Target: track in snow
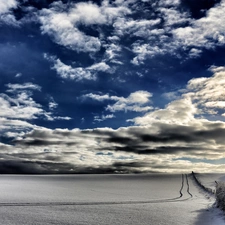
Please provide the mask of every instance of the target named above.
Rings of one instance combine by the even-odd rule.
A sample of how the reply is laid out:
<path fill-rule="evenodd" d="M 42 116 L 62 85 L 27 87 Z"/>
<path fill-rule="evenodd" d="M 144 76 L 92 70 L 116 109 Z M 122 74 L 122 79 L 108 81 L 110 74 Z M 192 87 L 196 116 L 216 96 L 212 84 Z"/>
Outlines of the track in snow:
<path fill-rule="evenodd" d="M 161 203 L 168 203 L 186 201 L 193 197 L 193 196 L 190 191 L 190 187 L 187 174 L 182 174 L 181 177 L 181 187 L 179 191 L 180 196 L 174 198 L 164 199 L 158 199 L 146 201 L 111 201 L 103 202 L 105 201 L 99 202 L 101 201 L 93 202 L 36 202 L 12 203 L 0 203 L 0 207 L 24 207 L 37 206 L 35 207 L 42 206 L 85 206 L 104 205 L 117 205 L 136 204 L 142 204 Z M 184 190 L 185 182 L 186 180 L 187 190 L 187 194 L 191 196 L 187 198 L 182 197 L 184 196 Z"/>
<path fill-rule="evenodd" d="M 185 174 L 187 186 L 187 192 L 192 198 L 193 196 L 190 192 L 190 188 L 188 179 L 188 175 L 186 174 Z"/>
<path fill-rule="evenodd" d="M 181 188 L 179 192 L 180 192 L 180 199 L 183 195 L 182 190 L 183 190 L 184 184 L 184 174 L 182 174 L 182 181 Z"/>

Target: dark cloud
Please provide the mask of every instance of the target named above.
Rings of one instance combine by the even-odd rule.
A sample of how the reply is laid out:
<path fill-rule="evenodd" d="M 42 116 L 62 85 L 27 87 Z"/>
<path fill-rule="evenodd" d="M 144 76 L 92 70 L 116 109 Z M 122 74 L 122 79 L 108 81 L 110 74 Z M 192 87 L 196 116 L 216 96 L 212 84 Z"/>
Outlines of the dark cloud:
<path fill-rule="evenodd" d="M 52 163 L 37 161 L 8 160 L 3 160 L 5 161 L 1 161 L 0 173 L 3 174 L 47 174 L 66 173 L 70 173 L 70 172 L 73 167 L 73 166 L 63 163 L 56 163 L 52 162 Z"/>
<path fill-rule="evenodd" d="M 12 143 L 17 144 L 28 146 L 43 146 L 58 145 L 65 145 L 70 146 L 78 144 L 76 142 L 72 142 L 58 141 L 53 141 L 49 140 L 51 141 L 45 140 L 35 139 L 35 140 L 15 141 Z"/>
<path fill-rule="evenodd" d="M 214 161 L 202 161 L 205 158 L 213 160 L 222 158 L 225 143 L 224 106 L 225 97 L 224 92 L 225 57 L 224 52 L 225 41 L 224 34 L 225 9 L 224 4 L 225 0 L 199 0 L 197 5 L 195 0 L 142 1 L 136 0 L 117 1 L 51 0 L 12 0 L 10 5 L 7 1 L 0 1 L 0 31 L 1 35 L 0 46 L 0 91 L 0 153 L 1 163 L 0 172 L 5 173 L 122 173 L 150 171 L 170 171 L 189 167 L 192 160 L 178 160 L 183 159 L 197 158 L 197 163 L 201 161 L 209 163 Z M 82 96 L 89 96 L 86 101 Z"/>
<path fill-rule="evenodd" d="M 123 173 L 140 173 L 141 171 L 136 169 L 142 166 L 138 163 L 113 163 L 115 164 L 109 166 L 105 166 L 101 165 L 97 167 L 84 166 L 84 167 L 81 166 L 77 167 L 71 164 L 67 163 L 58 163 L 50 162 L 34 161 L 10 160 L 3 160 L 5 161 L 1 161 L 0 174 L 100 174 Z M 150 170 L 147 172 L 151 172 Z"/>
<path fill-rule="evenodd" d="M 52 146 L 56 145 L 61 146 L 73 146 L 75 147 L 81 145 L 88 146 L 88 143 L 94 140 L 108 147 L 102 147 L 96 146 L 91 148 L 95 151 L 103 150 L 120 151 L 139 154 L 174 154 L 180 152 L 194 152 L 211 149 L 207 145 L 213 142 L 217 144 L 224 144 L 225 129 L 221 127 L 221 123 L 212 125 L 211 123 L 201 130 L 196 127 L 190 127 L 175 125 L 160 125 L 160 130 L 154 134 L 147 134 L 151 132 L 151 127 L 147 128 L 139 127 L 130 127 L 125 129 L 111 130 L 113 129 L 74 130 L 70 131 L 56 130 L 34 130 L 26 135 L 24 139 L 14 141 L 14 144 L 28 146 Z"/>
<path fill-rule="evenodd" d="M 156 147 L 152 149 L 151 149 L 147 146 L 130 146 L 120 147 L 118 146 L 113 148 L 110 150 L 118 151 L 122 151 L 126 152 L 139 154 L 144 155 L 148 155 L 165 154 L 173 154 L 185 152 L 191 152 L 195 153 L 197 151 L 202 151 L 202 150 L 206 151 L 208 149 L 203 148 L 187 147 L 167 146 Z"/>

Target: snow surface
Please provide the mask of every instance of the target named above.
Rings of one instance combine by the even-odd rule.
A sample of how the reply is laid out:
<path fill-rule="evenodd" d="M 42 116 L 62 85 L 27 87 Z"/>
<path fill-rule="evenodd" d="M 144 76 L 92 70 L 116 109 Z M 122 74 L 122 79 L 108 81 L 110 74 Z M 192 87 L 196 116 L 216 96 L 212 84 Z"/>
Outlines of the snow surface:
<path fill-rule="evenodd" d="M 224 214 L 218 209 L 214 207 L 215 199 L 213 195 L 209 195 L 200 189 L 193 180 L 191 175 L 187 176 L 183 175 L 164 175 L 160 174 L 148 175 L 137 175 L 58 175 L 32 176 L 4 175 L 0 176 L 0 212 L 1 224 L 5 225 L 36 224 L 34 225 L 45 224 L 106 224 L 133 224 L 176 225 L 180 224 L 191 225 L 218 225 L 225 224 Z M 216 175 L 205 175 L 201 177 L 204 182 L 213 184 Z"/>

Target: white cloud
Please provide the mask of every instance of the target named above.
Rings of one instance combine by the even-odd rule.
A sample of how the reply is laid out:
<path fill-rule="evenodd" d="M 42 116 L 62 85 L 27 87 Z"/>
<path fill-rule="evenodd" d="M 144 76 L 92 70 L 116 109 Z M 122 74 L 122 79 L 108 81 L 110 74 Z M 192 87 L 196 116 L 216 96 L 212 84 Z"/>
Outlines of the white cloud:
<path fill-rule="evenodd" d="M 52 110 L 53 110 L 58 107 L 58 102 L 57 104 L 52 96 L 50 99 L 49 105 L 49 109 Z"/>
<path fill-rule="evenodd" d="M 9 138 L 15 137 L 14 146 L 4 144 L 0 144 L 2 148 L 2 153 L 6 154 L 5 158 L 7 158 L 8 151 L 18 160 L 26 159 L 29 162 L 31 158 L 42 163 L 49 163 L 57 162 L 68 165 L 74 169 L 86 167 L 94 169 L 104 166 L 118 170 L 125 168 L 129 171 L 139 171 L 176 172 L 177 170 L 188 171 L 191 165 L 193 170 L 208 172 L 216 171 L 218 172 L 222 165 L 218 164 L 200 162 L 196 163 L 191 162 L 191 159 L 197 159 L 200 161 L 204 159 L 215 160 L 225 158 L 224 152 L 225 142 L 224 138 L 225 132 L 225 122 L 221 121 L 211 121 L 203 117 L 199 117 L 205 109 L 222 109 L 224 106 L 225 67 L 210 67 L 213 75 L 209 77 L 193 79 L 189 81 L 185 90 L 178 91 L 177 94 L 181 93 L 180 98 L 171 102 L 164 108 L 148 112 L 143 116 L 136 117 L 132 120 L 137 126 L 122 127 L 116 130 L 109 128 L 99 128 L 82 130 L 78 129 L 69 130 L 67 129 L 55 129 L 53 130 L 39 127 L 30 124 L 26 121 L 19 118 L 8 118 L 0 117 L 0 126 L 1 130 L 6 131 L 5 136 Z M 149 105 L 152 94 L 146 91 L 138 91 L 132 93 L 127 97 L 112 96 L 108 94 L 103 95 L 90 93 L 82 96 L 84 98 L 90 98 L 97 101 L 111 101 L 114 103 L 107 105 L 112 107 L 114 111 L 129 110 L 135 111 L 139 107 L 141 113 Z M 13 99 L 9 96 L 1 95 L 1 99 L 5 100 L 0 104 L 1 112 L 8 108 L 7 103 L 16 104 L 26 102 L 26 105 L 36 103 L 24 95 Z M 104 120 L 114 118 L 115 114 L 101 114 L 103 115 L 94 117 L 94 122 L 100 122 Z M 47 155 L 44 149 L 50 149 Z M 181 160 L 181 158 L 190 158 L 190 160 Z M 224 116 L 224 111 L 220 116 Z"/>
<path fill-rule="evenodd" d="M 19 3 L 15 0 L 9 0 L 5 1 L 1 1 L 0 4 L 0 14 L 4 14 L 9 12 L 11 9 L 16 8 L 17 8 L 18 4 Z"/>
<path fill-rule="evenodd" d="M 0 94 L 0 102 L 1 104 L 0 117 L 8 118 L 21 119 L 26 119 L 28 120 L 37 118 L 37 115 L 43 114 L 43 111 L 40 104 L 36 103 L 32 98 L 30 93 L 26 92 L 21 92 L 12 98 L 5 94 Z"/>
<path fill-rule="evenodd" d="M 136 55 L 131 62 L 136 65 L 142 64 L 147 58 L 151 58 L 158 55 L 170 54 L 176 56 L 177 50 L 188 51 L 190 58 L 198 58 L 202 53 L 202 49 L 212 49 L 218 46 L 224 45 L 225 41 L 224 23 L 225 17 L 225 1 L 223 0 L 218 4 L 217 4 L 206 12 L 206 16 L 196 20 L 191 17 L 190 13 L 182 10 L 180 6 L 181 2 L 169 0 L 167 1 L 160 1 L 152 5 L 159 12 L 159 17 L 161 20 L 160 26 L 156 24 L 151 27 L 148 27 L 140 25 L 129 33 L 125 28 L 128 23 L 133 24 L 126 18 L 122 18 L 116 22 L 119 24 L 118 31 L 121 36 L 127 33 L 132 36 L 139 36 L 145 39 L 141 42 L 134 42 L 132 45 L 132 52 Z M 138 24 L 138 19 L 132 23 L 134 24 Z M 149 23 L 152 20 L 148 20 Z M 177 57 L 179 57 L 178 53 Z"/>
<path fill-rule="evenodd" d="M 182 13 L 175 8 L 160 8 L 159 10 L 162 14 L 163 17 L 165 21 L 165 24 L 163 25 L 168 26 L 181 25 L 190 21 L 192 19 L 188 18 L 191 16 L 188 13 L 184 12 L 182 12 Z"/>
<path fill-rule="evenodd" d="M 216 111 L 223 108 L 223 110 L 222 114 L 225 110 L 225 91 L 224 93 L 225 87 L 225 67 L 211 67 L 210 69 L 213 73 L 214 74 L 210 77 L 194 78 L 189 81 L 187 87 L 187 94 L 191 96 L 191 97 L 202 111 L 204 113 L 208 113 L 212 112 L 214 114 L 215 109 Z M 211 109 L 213 108 L 214 110 Z"/>
<path fill-rule="evenodd" d="M 102 95 L 95 94 L 91 93 L 87 94 L 86 94 L 82 96 L 83 99 L 88 98 L 89 98 L 99 101 L 110 100 L 114 100 L 114 98 L 119 99 L 119 97 L 113 96 L 109 96 L 108 94 Z"/>
<path fill-rule="evenodd" d="M 41 27 L 42 33 L 45 33 L 49 35 L 53 38 L 55 42 L 68 48 L 74 50 L 78 52 L 96 52 L 100 50 L 101 44 L 99 37 L 90 36 L 86 34 L 79 29 L 79 25 L 82 24 L 88 26 L 96 24 L 100 25 L 105 24 L 110 24 L 115 19 L 126 14 L 130 13 L 130 10 L 125 7 L 121 6 L 117 7 L 113 7 L 108 4 L 104 4 L 100 6 L 90 2 L 84 3 L 85 2 L 75 3 L 77 4 L 71 3 L 70 9 L 66 12 L 65 6 L 61 2 L 53 3 L 51 8 L 41 10 L 39 17 L 40 21 L 42 25 Z"/>
<path fill-rule="evenodd" d="M 88 67 L 82 68 L 84 67 L 73 67 L 69 65 L 64 64 L 58 57 L 58 60 L 55 56 L 51 56 L 47 54 L 44 54 L 44 58 L 53 63 L 52 69 L 56 70 L 57 74 L 62 78 L 65 79 L 69 79 L 79 81 L 86 79 L 87 80 L 95 80 L 96 78 L 97 72 L 110 72 L 111 70 L 109 65 L 108 65 L 104 62 L 96 63 Z"/>
<path fill-rule="evenodd" d="M 14 26 L 19 26 L 19 22 L 16 20 L 15 16 L 9 13 L 5 14 L 1 14 L 3 15 L 0 14 L 0 26 L 2 23 L 7 25 Z"/>
<path fill-rule="evenodd" d="M 137 117 L 132 120 L 127 120 L 133 122 L 137 125 L 148 125 L 156 123 L 185 125 L 186 126 L 200 124 L 206 120 L 197 118 L 201 115 L 205 114 L 209 116 L 210 114 L 214 115 L 215 114 L 219 115 L 224 116 L 225 108 L 225 67 L 211 67 L 210 69 L 214 74 L 210 77 L 193 78 L 189 81 L 185 90 L 180 91 L 177 92 L 176 99 L 168 104 L 165 108 L 146 113 L 143 117 Z M 172 95 L 173 97 L 175 93 L 173 91 Z M 171 95 L 169 92 L 169 98 Z M 179 93 L 183 93 L 181 96 Z"/>
<path fill-rule="evenodd" d="M 204 48 L 213 48 L 218 45 L 223 45 L 225 42 L 225 26 L 224 22 L 225 18 L 225 1 L 223 0 L 221 2 L 214 7 L 208 10 L 205 17 L 196 20 L 192 20 L 190 26 L 182 27 L 178 28 L 173 31 L 174 36 L 177 40 L 181 42 L 182 45 L 187 46 L 192 46 Z"/>
<path fill-rule="evenodd" d="M 94 117 L 94 121 L 101 122 L 105 120 L 115 118 L 115 115 L 111 114 L 107 114 L 109 115 L 96 116 Z"/>
<path fill-rule="evenodd" d="M 72 118 L 68 117 L 54 116 L 52 112 L 45 111 L 42 105 L 38 103 L 34 100 L 32 95 L 34 90 L 41 91 L 41 86 L 31 83 L 26 83 L 22 84 L 7 84 L 8 90 L 6 90 L 7 94 L 3 93 L 0 93 L 0 127 L 1 131 L 14 131 L 18 130 L 21 131 L 38 127 L 28 121 L 36 119 L 43 119 L 51 121 L 58 120 L 68 120 Z M 56 107 L 58 103 L 52 100 L 49 104 L 50 110 Z"/>
<path fill-rule="evenodd" d="M 101 63 L 97 63 L 92 65 L 88 67 L 87 66 L 87 70 L 93 71 L 91 70 L 96 71 L 100 71 L 104 72 L 109 71 L 110 67 L 109 65 L 108 65 L 104 62 L 99 62 Z"/>
<path fill-rule="evenodd" d="M 22 76 L 22 73 L 17 73 L 15 77 L 18 78 Z"/>
<path fill-rule="evenodd" d="M 160 48 L 160 46 L 156 46 L 148 44 L 143 44 L 135 43 L 133 44 L 133 48 L 132 50 L 137 56 L 132 59 L 131 62 L 136 65 L 138 65 L 143 64 L 146 58 L 148 57 L 152 57 L 156 55 L 162 54 L 162 55 L 169 51 L 167 50 L 169 49 Z"/>
<path fill-rule="evenodd" d="M 1 24 L 1 23 L 9 25 L 18 26 L 19 23 L 17 22 L 15 17 L 12 13 L 12 9 L 14 9 L 18 7 L 18 2 L 15 0 L 8 0 L 6 1 L 1 1 L 0 4 L 0 26 Z"/>
<path fill-rule="evenodd" d="M 70 49 L 75 50 L 78 52 L 95 52 L 100 50 L 100 48 L 101 44 L 99 39 L 85 34 L 73 25 L 72 21 L 70 21 L 66 13 L 59 13 L 55 12 L 50 9 L 44 9 L 41 13 L 40 20 L 42 24 L 41 30 L 42 29 L 43 34 L 47 33 L 48 34 L 53 38 L 55 42 L 66 47 Z"/>
<path fill-rule="evenodd" d="M 122 58 L 120 58 L 122 46 L 120 40 L 125 37 L 134 37 L 133 43 L 130 43 L 130 47 L 135 55 L 131 62 L 136 65 L 142 64 L 146 59 L 159 55 L 170 54 L 178 57 L 177 52 L 178 49 L 187 50 L 190 57 L 195 58 L 200 56 L 204 48 L 208 49 L 225 43 L 224 23 L 225 7 L 225 0 L 222 1 L 207 11 L 206 16 L 199 19 L 193 19 L 188 11 L 185 12 L 181 5 L 181 0 L 163 0 L 156 3 L 152 3 L 152 7 L 157 11 L 157 18 L 155 18 L 154 10 L 149 12 L 149 19 L 141 19 L 143 18 L 132 19 L 128 16 L 137 13 L 141 8 L 135 8 L 137 1 L 116 1 L 112 3 L 103 0 L 101 6 L 91 2 L 70 3 L 70 9 L 66 5 L 59 1 L 51 4 L 50 8 L 39 11 L 39 17 L 42 32 L 51 36 L 56 43 L 78 52 L 87 52 L 93 54 L 101 50 L 105 50 L 104 59 L 116 64 L 122 64 Z M 93 36 L 85 32 L 82 26 L 93 29 L 93 25 L 98 25 L 97 35 Z M 111 29 L 110 33 L 105 33 L 102 25 L 107 26 Z M 141 42 L 134 40 L 141 36 Z M 78 71 L 79 74 L 84 71 Z"/>
<path fill-rule="evenodd" d="M 113 25 L 115 29 L 115 33 L 119 36 L 123 36 L 125 34 L 129 34 L 133 36 L 145 37 L 148 38 L 149 32 L 154 29 L 155 26 L 160 24 L 161 20 L 161 19 L 157 18 L 159 19 L 145 20 L 147 19 L 140 20 L 136 20 L 124 18 L 118 18 L 116 22 Z"/>
<path fill-rule="evenodd" d="M 191 48 L 191 50 L 189 52 L 190 57 L 193 58 L 197 58 L 201 55 L 202 51 L 202 50 L 195 48 Z"/>
<path fill-rule="evenodd" d="M 194 170 L 207 172 L 218 171 L 221 165 L 217 165 L 202 163 L 193 163 L 188 160 L 180 160 L 180 158 L 185 157 L 196 159 L 217 159 L 224 158 L 223 148 L 225 144 L 224 138 L 225 126 L 224 122 L 210 122 L 206 120 L 200 120 L 198 124 L 186 126 L 171 124 L 156 123 L 149 126 L 144 126 L 122 127 L 116 130 L 109 128 L 101 128 L 81 130 L 77 129 L 70 130 L 66 129 L 57 129 L 35 128 L 31 131 L 24 133 L 24 135 L 16 139 L 14 147 L 8 146 L 4 153 L 10 149 L 11 155 L 18 160 L 25 159 L 29 162 L 31 159 L 42 164 L 49 163 L 58 162 L 57 167 L 61 171 L 60 165 L 65 164 L 73 168 L 75 172 L 83 167 L 104 169 L 104 166 L 122 172 L 122 167 L 127 169 L 127 172 L 137 171 L 142 172 L 146 171 L 175 172 L 178 170 L 189 171 L 190 167 Z M 51 154 L 41 154 L 47 152 L 43 149 L 51 149 Z"/>
<path fill-rule="evenodd" d="M 110 43 L 108 44 L 107 44 L 102 45 L 106 48 L 105 53 L 105 60 L 110 61 L 112 63 L 119 64 L 123 64 L 120 59 L 117 58 L 120 58 L 120 54 L 122 49 L 120 45 L 117 43 Z M 109 41 L 118 41 L 119 38 L 116 36 L 112 36 L 114 37 L 108 37 Z"/>
<path fill-rule="evenodd" d="M 140 125 L 149 125 L 158 122 L 165 124 L 169 124 L 188 125 L 196 122 L 194 116 L 198 111 L 198 110 L 192 103 L 190 98 L 184 98 L 177 100 L 173 101 L 166 106 L 165 109 L 160 109 L 146 114 L 142 117 L 138 117 L 132 120 L 135 124 Z"/>
<path fill-rule="evenodd" d="M 172 6 L 178 6 L 180 4 L 180 0 L 161 0 L 157 3 L 161 6 L 167 7 Z"/>
<path fill-rule="evenodd" d="M 6 85 L 9 89 L 8 88 L 7 92 L 13 92 L 21 90 L 29 89 L 30 90 L 36 90 L 41 91 L 41 87 L 38 85 L 32 83 L 16 84 L 12 84 L 10 83 Z"/>
<path fill-rule="evenodd" d="M 96 79 L 95 76 L 92 75 L 90 71 L 88 71 L 81 67 L 74 68 L 69 65 L 64 64 L 60 59 L 56 59 L 55 61 L 54 59 L 54 67 L 53 65 L 52 69 L 55 69 L 58 75 L 59 74 L 62 78 L 66 79 L 77 80 L 79 81 L 85 79 L 90 80 L 94 80 Z"/>
<path fill-rule="evenodd" d="M 180 97 L 179 96 L 177 93 L 178 92 L 173 91 L 175 92 L 168 92 L 161 95 L 169 100 L 174 100 Z"/>
<path fill-rule="evenodd" d="M 99 101 L 104 101 L 106 100 L 115 101 L 117 102 L 111 105 L 107 105 L 106 110 L 113 112 L 120 111 L 130 111 L 141 112 L 148 111 L 153 109 L 153 107 L 151 106 L 145 105 L 151 103 L 150 99 L 152 96 L 152 94 L 146 91 L 137 91 L 132 93 L 127 97 L 127 98 L 115 96 L 110 96 L 107 94 L 103 95 L 93 94 L 94 93 L 87 94 L 82 96 L 82 98 L 90 98 Z"/>

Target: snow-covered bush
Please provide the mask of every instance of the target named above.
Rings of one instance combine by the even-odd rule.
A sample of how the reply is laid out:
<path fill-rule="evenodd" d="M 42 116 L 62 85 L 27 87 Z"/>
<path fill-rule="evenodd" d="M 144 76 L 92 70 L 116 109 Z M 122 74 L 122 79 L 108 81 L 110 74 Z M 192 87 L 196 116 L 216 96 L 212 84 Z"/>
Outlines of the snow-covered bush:
<path fill-rule="evenodd" d="M 224 212 L 225 210 L 225 183 L 221 182 L 216 182 L 216 191 L 215 196 L 216 194 L 216 199 L 217 207 L 223 210 Z"/>

